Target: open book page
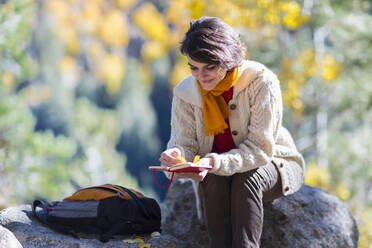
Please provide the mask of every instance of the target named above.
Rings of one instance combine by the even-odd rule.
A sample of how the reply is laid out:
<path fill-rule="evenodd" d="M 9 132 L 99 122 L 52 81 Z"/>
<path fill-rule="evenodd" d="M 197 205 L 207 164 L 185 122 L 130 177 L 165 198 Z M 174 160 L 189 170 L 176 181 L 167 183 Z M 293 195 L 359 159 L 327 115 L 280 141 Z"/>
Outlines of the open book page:
<path fill-rule="evenodd" d="M 165 171 L 178 173 L 191 172 L 195 172 L 197 173 L 205 170 L 209 170 L 213 167 L 209 165 L 195 164 L 189 162 L 189 163 L 180 164 L 172 167 L 162 166 L 149 166 L 148 169 L 154 171 Z"/>
<path fill-rule="evenodd" d="M 149 170 L 156 171 L 165 171 L 178 173 L 191 172 L 199 173 L 199 172 L 212 169 L 212 166 L 207 163 L 202 163 L 200 159 L 200 156 L 196 155 L 194 159 L 193 163 L 189 162 L 186 162 L 183 158 L 183 162 L 177 165 L 170 167 L 162 165 L 163 166 L 148 166 Z"/>
<path fill-rule="evenodd" d="M 196 163 L 184 163 L 186 164 L 182 164 L 174 166 L 169 169 L 170 172 L 182 173 L 189 172 L 194 172 L 198 173 L 205 170 L 209 170 L 212 169 L 212 166 L 208 164 Z"/>
<path fill-rule="evenodd" d="M 164 166 L 149 166 L 148 169 L 154 171 L 170 171 L 170 168 L 172 167 Z"/>

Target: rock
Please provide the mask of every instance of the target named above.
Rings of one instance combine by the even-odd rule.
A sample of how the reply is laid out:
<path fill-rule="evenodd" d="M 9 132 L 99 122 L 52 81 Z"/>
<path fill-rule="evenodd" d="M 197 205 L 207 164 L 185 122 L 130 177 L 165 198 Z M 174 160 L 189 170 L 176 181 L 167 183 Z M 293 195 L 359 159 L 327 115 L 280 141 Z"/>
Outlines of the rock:
<path fill-rule="evenodd" d="M 335 196 L 320 188 L 307 186 L 303 186 L 300 190 L 294 194 L 280 198 L 265 206 L 265 213 L 263 233 L 261 240 L 261 247 L 264 248 L 274 247 L 273 244 L 277 247 L 305 247 L 354 248 L 358 248 L 358 239 L 359 235 L 356 222 L 352 215 L 348 205 Z"/>
<path fill-rule="evenodd" d="M 46 227 L 33 218 L 30 205 L 24 205 L 16 207 L 11 207 L 0 211 L 0 224 L 11 231 L 22 245 L 17 247 L 30 248 L 120 248 L 138 247 L 138 243 L 129 244 L 129 243 L 122 241 L 128 239 L 132 239 L 132 237 L 124 236 L 117 237 L 106 243 L 101 242 L 94 236 L 83 236 L 79 239 L 74 238 L 74 237 L 57 233 Z M 163 234 L 155 237 L 150 237 L 150 235 L 142 236 L 144 243 L 151 244 L 151 248 L 162 248 L 166 247 L 173 248 L 183 248 L 182 242 L 171 236 L 172 235 Z M 13 246 L 0 246 L 0 248 L 9 248 Z M 2 233 L 1 228 L 0 233 Z"/>
<path fill-rule="evenodd" d="M 5 228 L 0 225 L 0 248 L 22 248 L 22 246 L 12 232 Z"/>
<path fill-rule="evenodd" d="M 263 233 L 261 239 L 261 248 L 291 248 L 295 247 L 308 248 L 318 247 L 341 248 L 350 248 L 357 247 L 358 239 L 358 232 L 356 222 L 352 216 L 349 207 L 341 200 L 322 189 L 315 187 L 303 186 L 299 191 L 291 195 L 277 199 L 274 201 L 265 205 L 265 212 Z M 205 226 L 200 223 L 197 217 L 195 203 L 195 195 L 193 190 L 191 181 L 187 180 L 174 180 L 168 192 L 163 207 L 163 224 L 164 232 L 186 242 L 186 247 L 208 247 L 209 243 L 208 237 Z"/>
<path fill-rule="evenodd" d="M 197 207 L 195 193 L 191 180 L 185 179 L 178 179 L 173 181 L 168 191 L 165 199 L 162 205 L 162 225 L 164 233 L 169 234 L 185 242 L 185 247 L 195 247 L 204 248 L 209 247 L 209 239 L 206 226 L 201 223 L 197 215 Z"/>
<path fill-rule="evenodd" d="M 292 195 L 280 198 L 270 203 L 265 205 L 265 212 L 263 233 L 261 239 L 261 248 L 291 248 L 295 247 L 308 248 L 326 247 L 331 248 L 357 248 L 358 234 L 357 225 L 346 203 L 322 189 L 314 187 L 303 186 L 299 191 Z M 152 238 L 148 236 L 143 237 L 144 243 L 150 243 L 152 248 L 190 248 L 205 248 L 210 246 L 206 228 L 199 220 L 197 214 L 195 193 L 190 180 L 184 179 L 174 180 L 163 203 L 161 204 L 163 217 L 162 222 L 163 234 Z M 17 207 L 12 207 L 0 211 L 0 224 L 12 232 L 24 248 L 94 248 L 139 247 L 138 244 L 127 244 L 122 241 L 131 237 L 118 237 L 103 244 L 93 237 L 83 237 L 79 239 L 53 232 L 32 218 L 29 204 Z M 2 247 L 13 247 L 8 234 L 3 235 L 4 230 L 0 229 L 0 245 L 4 240 L 10 244 Z"/>

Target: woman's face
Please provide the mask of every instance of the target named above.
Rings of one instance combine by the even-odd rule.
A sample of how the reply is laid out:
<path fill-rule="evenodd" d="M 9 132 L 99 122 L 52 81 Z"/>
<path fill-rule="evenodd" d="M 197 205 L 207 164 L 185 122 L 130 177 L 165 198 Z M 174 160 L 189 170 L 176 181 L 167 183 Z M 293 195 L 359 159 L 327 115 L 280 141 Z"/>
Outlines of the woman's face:
<path fill-rule="evenodd" d="M 209 91 L 213 89 L 225 78 L 227 71 L 218 65 L 213 64 L 209 64 L 198 62 L 192 59 L 188 56 L 187 55 L 188 60 L 188 64 L 190 68 L 191 72 L 195 79 L 197 79 L 200 83 L 203 89 Z"/>

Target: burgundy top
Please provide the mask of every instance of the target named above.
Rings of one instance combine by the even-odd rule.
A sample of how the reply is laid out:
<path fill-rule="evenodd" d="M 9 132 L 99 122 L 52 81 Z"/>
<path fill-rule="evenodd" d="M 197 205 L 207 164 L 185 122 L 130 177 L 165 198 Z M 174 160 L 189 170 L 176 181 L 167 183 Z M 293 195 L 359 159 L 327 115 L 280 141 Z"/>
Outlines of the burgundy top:
<path fill-rule="evenodd" d="M 236 148 L 236 146 L 233 140 L 228 119 L 228 118 L 225 120 L 229 127 L 225 129 L 223 133 L 218 134 L 214 136 L 214 139 L 212 152 L 218 153 L 222 153 L 230 151 L 232 149 Z M 232 86 L 229 90 L 225 91 L 222 95 L 227 103 L 227 105 L 232 98 L 233 94 L 233 88 Z"/>

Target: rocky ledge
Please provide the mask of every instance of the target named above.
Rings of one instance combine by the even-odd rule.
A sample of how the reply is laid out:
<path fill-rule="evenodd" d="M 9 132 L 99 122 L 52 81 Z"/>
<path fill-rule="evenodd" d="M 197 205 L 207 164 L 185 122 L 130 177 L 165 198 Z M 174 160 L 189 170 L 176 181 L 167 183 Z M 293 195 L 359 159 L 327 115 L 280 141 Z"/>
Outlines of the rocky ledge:
<path fill-rule="evenodd" d="M 144 236 L 136 240 L 132 237 L 118 237 L 106 243 L 101 243 L 94 237 L 82 237 L 78 239 L 57 233 L 43 226 L 31 216 L 31 209 L 29 205 L 8 208 L 0 211 L 0 248 L 47 248 L 114 248 L 133 247 L 170 248 L 209 247 L 209 241 L 205 226 L 201 223 L 197 217 L 195 194 L 190 180 L 180 179 L 173 182 L 162 205 L 163 223 L 163 233 L 159 236 Z M 291 248 L 295 247 L 308 248 L 324 247 L 335 248 L 357 248 L 358 236 L 357 224 L 352 216 L 349 208 L 343 201 L 320 188 L 304 186 L 296 193 L 276 200 L 266 205 L 265 210 L 264 228 L 261 240 L 261 248 L 277 247 L 282 248 Z"/>

